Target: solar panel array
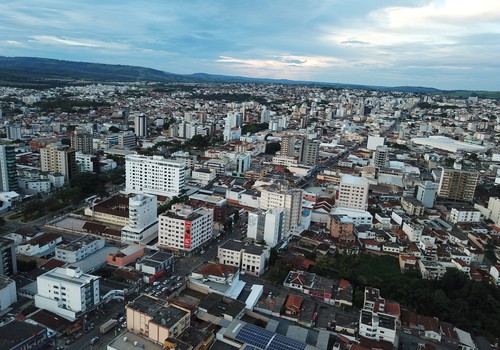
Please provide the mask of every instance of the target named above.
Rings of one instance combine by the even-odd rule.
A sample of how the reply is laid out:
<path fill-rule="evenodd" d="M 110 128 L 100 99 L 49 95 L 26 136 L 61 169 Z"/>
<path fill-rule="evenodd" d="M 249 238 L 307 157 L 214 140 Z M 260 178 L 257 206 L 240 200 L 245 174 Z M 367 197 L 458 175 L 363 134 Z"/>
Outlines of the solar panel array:
<path fill-rule="evenodd" d="M 240 330 L 235 339 L 241 342 L 249 344 L 267 350 L 304 350 L 307 345 L 282 335 L 270 332 L 264 329 L 251 324 L 245 324 L 241 330 Z M 254 350 L 248 347 L 247 347 L 247 349 Z"/>

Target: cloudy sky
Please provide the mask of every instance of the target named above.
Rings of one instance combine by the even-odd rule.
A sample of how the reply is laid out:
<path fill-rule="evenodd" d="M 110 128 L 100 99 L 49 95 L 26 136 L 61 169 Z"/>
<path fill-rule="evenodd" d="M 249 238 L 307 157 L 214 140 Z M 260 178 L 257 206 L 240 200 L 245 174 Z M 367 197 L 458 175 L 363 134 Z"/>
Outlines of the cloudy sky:
<path fill-rule="evenodd" d="M 0 5 L 0 56 L 31 56 L 104 63 L 139 65 L 176 73 L 205 73 L 331 82 L 393 86 L 400 85 L 427 86 L 445 89 L 473 89 L 500 90 L 500 0 L 78 0 L 1 0 Z"/>

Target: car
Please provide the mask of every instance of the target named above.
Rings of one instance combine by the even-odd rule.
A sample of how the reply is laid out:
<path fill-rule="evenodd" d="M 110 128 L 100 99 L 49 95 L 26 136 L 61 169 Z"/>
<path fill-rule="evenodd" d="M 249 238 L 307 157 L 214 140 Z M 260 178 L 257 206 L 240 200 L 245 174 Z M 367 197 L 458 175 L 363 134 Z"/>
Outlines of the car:
<path fill-rule="evenodd" d="M 97 337 L 95 337 L 90 340 L 90 344 L 92 345 L 96 343 L 97 343 L 97 342 L 99 339 L 99 337 L 95 336 Z"/>
<path fill-rule="evenodd" d="M 155 281 L 153 282 L 153 286 L 158 286 L 160 283 L 161 282 Z"/>
<path fill-rule="evenodd" d="M 175 279 L 178 281 L 180 281 L 182 278 L 182 276 L 179 276 Z"/>
<path fill-rule="evenodd" d="M 407 334 L 411 335 L 413 333 L 409 330 L 403 330 L 404 333 Z"/>

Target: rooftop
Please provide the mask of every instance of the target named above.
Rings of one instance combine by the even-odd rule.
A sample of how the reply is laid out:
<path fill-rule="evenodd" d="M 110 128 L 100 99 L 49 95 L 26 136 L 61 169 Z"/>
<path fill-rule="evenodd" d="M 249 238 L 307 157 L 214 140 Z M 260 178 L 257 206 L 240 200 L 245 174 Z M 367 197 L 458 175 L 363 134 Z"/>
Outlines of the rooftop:
<path fill-rule="evenodd" d="M 129 332 L 125 332 L 114 339 L 108 344 L 108 349 L 127 350 L 133 350 L 142 349 L 143 344 L 145 349 L 154 350 L 163 350 L 163 346 L 137 334 Z M 136 341 L 138 345 L 133 345 Z"/>
<path fill-rule="evenodd" d="M 152 317 L 152 322 L 167 328 L 170 328 L 177 324 L 180 320 L 189 313 L 174 306 L 166 305 L 165 302 L 154 298 L 147 295 L 141 295 L 132 302 L 127 305 L 127 307 L 138 311 L 151 317 Z"/>
<path fill-rule="evenodd" d="M 21 343 L 33 337 L 37 334 L 47 329 L 44 327 L 30 323 L 15 320 L 0 328 L 0 349 L 10 349 L 14 348 Z"/>

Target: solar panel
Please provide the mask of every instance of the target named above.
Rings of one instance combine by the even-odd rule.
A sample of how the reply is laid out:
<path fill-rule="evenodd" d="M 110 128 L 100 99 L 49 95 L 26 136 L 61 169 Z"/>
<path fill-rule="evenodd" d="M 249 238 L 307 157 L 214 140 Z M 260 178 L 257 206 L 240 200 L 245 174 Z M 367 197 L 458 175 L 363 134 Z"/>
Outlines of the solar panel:
<path fill-rule="evenodd" d="M 276 335 L 272 340 L 267 349 L 268 350 L 304 350 L 306 346 L 306 344 L 304 344 L 293 339 L 283 336 L 279 334 L 276 334 Z"/>
<path fill-rule="evenodd" d="M 242 342 L 246 343 L 265 349 L 269 343 L 272 338 L 275 334 L 268 331 L 259 327 L 255 326 L 251 324 L 246 324 L 239 332 L 235 339 Z"/>

